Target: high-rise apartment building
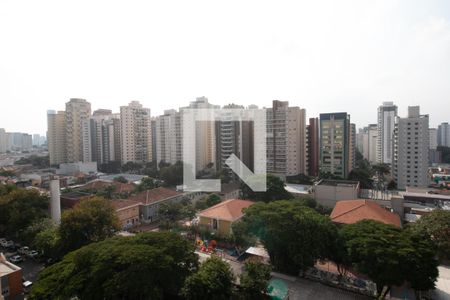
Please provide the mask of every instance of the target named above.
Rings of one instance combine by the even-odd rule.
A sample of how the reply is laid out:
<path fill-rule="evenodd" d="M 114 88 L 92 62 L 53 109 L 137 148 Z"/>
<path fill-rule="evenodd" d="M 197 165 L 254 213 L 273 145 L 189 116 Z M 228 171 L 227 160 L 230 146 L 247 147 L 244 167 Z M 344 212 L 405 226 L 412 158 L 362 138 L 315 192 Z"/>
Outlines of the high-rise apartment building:
<path fill-rule="evenodd" d="M 120 124 L 121 156 L 122 165 L 128 162 L 146 163 L 152 161 L 152 151 L 151 120 L 150 109 L 144 107 L 137 101 L 133 101 L 127 106 L 120 106 Z"/>
<path fill-rule="evenodd" d="M 89 126 L 89 121 L 91 114 L 91 104 L 83 99 L 73 98 L 68 102 L 66 104 L 65 118 L 66 138 L 66 148 L 67 162 L 71 163 L 72 162 L 89 161 L 93 160 L 89 156 L 86 145 L 90 143 L 90 138 L 86 131 Z"/>
<path fill-rule="evenodd" d="M 215 121 L 196 121 L 195 124 L 196 139 L 195 144 L 196 168 L 197 172 L 206 168 L 211 164 L 216 166 L 216 140 Z M 185 109 L 219 109 L 221 106 L 210 104 L 206 97 L 198 97 L 195 101 L 191 102 L 189 106 L 184 108 L 180 108 L 180 114 Z"/>
<path fill-rule="evenodd" d="M 4 153 L 8 150 L 7 147 L 7 137 L 5 129 L 1 128 L 0 129 L 0 153 Z"/>
<path fill-rule="evenodd" d="M 327 172 L 346 179 L 352 165 L 348 160 L 353 160 L 351 136 L 353 126 L 350 125 L 350 115 L 344 112 L 345 113 L 330 113 L 320 114 L 320 172 Z"/>
<path fill-rule="evenodd" d="M 308 175 L 311 176 L 315 176 L 315 177 L 319 175 L 319 118 L 309 118 L 309 124 L 307 127 L 307 157 Z"/>
<path fill-rule="evenodd" d="M 47 123 L 48 127 L 47 134 L 47 140 L 50 162 L 51 165 L 56 165 L 67 162 L 66 141 L 66 120 L 65 111 L 60 111 L 56 112 L 50 109 L 47 113 Z"/>
<path fill-rule="evenodd" d="M 155 120 L 155 130 L 156 138 L 155 136 L 156 146 L 156 157 L 158 165 L 162 162 L 173 164 L 179 161 L 182 161 L 182 134 L 181 113 L 177 112 L 178 111 L 172 109 L 164 111 L 164 115 L 158 116 Z"/>
<path fill-rule="evenodd" d="M 393 137 L 393 133 L 395 125 L 396 115 L 397 117 L 398 110 L 397 106 L 392 102 L 384 102 L 378 109 L 378 129 L 377 160 L 379 163 L 392 164 Z"/>
<path fill-rule="evenodd" d="M 266 110 L 267 138 L 267 172 L 283 177 L 307 173 L 307 162 L 306 157 L 307 153 L 306 136 L 306 114 L 305 110 L 298 107 L 289 107 L 288 101 L 284 101 L 274 100 L 272 107 Z"/>
<path fill-rule="evenodd" d="M 379 148 L 378 146 L 379 140 L 378 136 L 379 132 L 377 124 L 369 124 L 368 129 L 368 146 L 367 157 L 364 157 L 372 164 L 376 164 L 378 160 L 379 156 L 376 154 L 379 153 Z"/>
<path fill-rule="evenodd" d="M 357 144 L 357 148 L 362 155 L 365 159 L 368 159 L 369 155 L 369 132 L 368 134 L 369 129 L 368 127 L 364 127 L 359 129 L 357 135 L 356 134 Z"/>
<path fill-rule="evenodd" d="M 438 145 L 438 130 L 435 128 L 430 128 L 429 131 L 429 138 L 430 142 L 429 147 L 430 150 L 436 150 Z"/>
<path fill-rule="evenodd" d="M 349 130 L 349 140 L 348 147 L 349 151 L 348 168 L 348 172 L 351 172 L 354 168 L 356 164 L 356 126 L 354 123 L 350 123 Z"/>
<path fill-rule="evenodd" d="M 446 123 L 442 123 L 438 126 L 437 137 L 438 146 L 450 147 L 450 127 L 449 123 L 445 122 Z"/>
<path fill-rule="evenodd" d="M 89 142 L 85 144 L 85 152 L 90 160 L 96 162 L 100 165 L 115 161 L 120 161 L 121 157 L 120 152 L 120 114 L 112 114 L 112 110 L 100 109 L 93 112 L 93 114 L 89 121 L 89 126 L 86 126 L 84 134 L 88 136 Z"/>
<path fill-rule="evenodd" d="M 218 171 L 223 171 L 228 173 L 230 177 L 234 176 L 233 172 L 225 162 L 230 156 L 232 154 L 236 155 L 244 164 L 247 167 L 252 171 L 254 171 L 254 167 L 253 154 L 254 148 L 253 121 L 240 121 L 232 120 L 232 114 L 226 110 L 237 109 L 244 109 L 244 106 L 233 104 L 223 106 L 221 120 L 216 122 L 216 166 Z"/>
<path fill-rule="evenodd" d="M 394 146 L 393 175 L 397 183 L 397 189 L 404 189 L 408 186 L 419 187 L 426 187 L 429 182 L 428 178 L 429 150 L 429 119 L 428 115 L 420 115 L 420 106 L 410 106 L 408 109 L 408 116 L 404 118 L 397 117 L 394 133 Z"/>

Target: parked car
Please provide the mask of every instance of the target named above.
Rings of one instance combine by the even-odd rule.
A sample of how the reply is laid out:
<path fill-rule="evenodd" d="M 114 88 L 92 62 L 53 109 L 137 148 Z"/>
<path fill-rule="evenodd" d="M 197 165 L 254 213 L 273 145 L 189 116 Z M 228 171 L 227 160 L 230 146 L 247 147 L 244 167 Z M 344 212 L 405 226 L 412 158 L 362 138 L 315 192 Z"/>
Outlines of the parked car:
<path fill-rule="evenodd" d="M 15 255 L 16 256 L 12 256 L 10 259 L 10 262 L 14 263 L 18 263 L 23 261 L 23 258 L 19 255 Z"/>
<path fill-rule="evenodd" d="M 33 283 L 34 282 L 28 281 L 23 281 L 23 284 L 24 292 L 27 293 L 29 292 Z"/>
<path fill-rule="evenodd" d="M 0 238 L 0 246 L 5 247 L 7 242 L 8 241 L 4 238 Z"/>
<path fill-rule="evenodd" d="M 27 252 L 26 255 L 29 258 L 33 258 L 33 259 L 38 257 L 39 256 L 39 252 L 35 250 L 31 250 Z"/>
<path fill-rule="evenodd" d="M 30 251 L 29 247 L 25 247 L 27 246 L 23 247 L 22 247 L 18 249 L 18 253 L 21 254 L 25 255 Z"/>
<path fill-rule="evenodd" d="M 6 248 L 14 249 L 13 248 L 15 247 L 15 243 L 11 240 L 10 240 L 6 242 L 4 246 Z"/>

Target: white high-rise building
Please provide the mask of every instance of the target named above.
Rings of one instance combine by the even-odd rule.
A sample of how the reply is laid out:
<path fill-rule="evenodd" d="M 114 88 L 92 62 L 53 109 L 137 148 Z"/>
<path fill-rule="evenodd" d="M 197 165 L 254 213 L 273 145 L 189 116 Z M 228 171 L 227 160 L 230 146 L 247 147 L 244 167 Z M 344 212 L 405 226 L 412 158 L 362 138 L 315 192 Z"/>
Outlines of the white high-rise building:
<path fill-rule="evenodd" d="M 420 115 L 420 106 L 410 106 L 408 109 L 408 116 L 404 118 L 397 117 L 394 134 L 394 148 L 393 175 L 397 183 L 397 189 L 404 189 L 409 186 L 416 187 L 427 187 L 429 182 L 428 177 L 429 151 L 430 140 L 429 135 L 429 119 L 428 115 Z"/>
<path fill-rule="evenodd" d="M 446 122 L 441 124 L 438 127 L 437 137 L 438 141 L 438 146 L 450 147 L 450 124 Z"/>
<path fill-rule="evenodd" d="M 177 162 L 182 160 L 182 137 L 181 114 L 175 110 L 164 110 L 164 115 L 158 116 L 155 121 L 156 145 L 156 155 L 157 163 L 163 162 L 173 164 Z"/>
<path fill-rule="evenodd" d="M 152 140 L 151 119 L 150 108 L 145 108 L 137 101 L 133 101 L 127 106 L 120 106 L 120 124 L 121 156 L 121 160 L 122 164 L 129 162 L 144 163 L 152 161 Z"/>
<path fill-rule="evenodd" d="M 67 162 L 69 163 L 82 161 L 87 162 L 92 160 L 88 153 L 86 145 L 90 144 L 90 137 L 87 133 L 86 129 L 89 125 L 89 121 L 91 114 L 91 104 L 83 99 L 73 98 L 68 102 L 66 104 L 65 120 L 66 132 L 66 142 Z"/>
<path fill-rule="evenodd" d="M 392 164 L 393 134 L 395 125 L 395 121 L 397 116 L 398 110 L 397 106 L 392 102 L 384 102 L 378 109 L 378 128 L 377 161 L 380 163 Z"/>
<path fill-rule="evenodd" d="M 378 154 L 378 141 L 379 143 L 378 133 L 379 133 L 377 124 L 369 124 L 368 129 L 368 153 L 367 160 L 372 164 L 373 164 L 377 163 L 378 159 L 377 152 Z"/>
<path fill-rule="evenodd" d="M 306 154 L 307 150 L 306 127 L 306 111 L 297 107 L 289 107 L 288 101 L 284 101 L 274 100 L 272 107 L 266 110 L 267 138 L 267 172 L 275 174 L 283 177 L 301 174 L 307 174 L 307 167 Z"/>
<path fill-rule="evenodd" d="M 357 148 L 366 160 L 367 159 L 369 158 L 369 132 L 368 134 L 369 128 L 367 127 L 363 127 L 365 128 L 360 128 L 357 134 Z"/>
<path fill-rule="evenodd" d="M 60 111 L 56 112 L 50 109 L 47 113 L 47 123 L 48 127 L 47 134 L 47 141 L 50 160 L 50 165 L 56 165 L 67 162 L 66 143 L 66 122 L 65 111 Z"/>

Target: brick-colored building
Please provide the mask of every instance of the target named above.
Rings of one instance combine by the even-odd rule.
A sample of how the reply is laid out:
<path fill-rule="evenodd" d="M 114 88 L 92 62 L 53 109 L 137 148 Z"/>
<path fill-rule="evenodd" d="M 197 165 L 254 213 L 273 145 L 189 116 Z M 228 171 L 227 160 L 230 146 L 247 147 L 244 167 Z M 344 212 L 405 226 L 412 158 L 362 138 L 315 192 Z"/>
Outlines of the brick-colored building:
<path fill-rule="evenodd" d="M 240 219 L 243 215 L 243 209 L 248 207 L 254 204 L 254 202 L 248 200 L 236 199 L 230 199 L 202 211 L 198 213 L 199 221 L 199 225 L 207 228 L 214 231 L 223 236 L 230 235 L 232 231 L 231 227 L 232 223 Z"/>
<path fill-rule="evenodd" d="M 138 201 L 126 199 L 124 200 L 112 200 L 112 203 L 115 209 L 121 225 L 123 229 L 127 229 L 137 225 L 141 222 L 139 220 L 140 216 L 139 209 L 141 204 L 143 203 Z"/>
<path fill-rule="evenodd" d="M 0 299 L 8 300 L 13 299 L 23 299 L 22 271 L 21 268 L 7 261 L 3 253 L 0 253 Z"/>

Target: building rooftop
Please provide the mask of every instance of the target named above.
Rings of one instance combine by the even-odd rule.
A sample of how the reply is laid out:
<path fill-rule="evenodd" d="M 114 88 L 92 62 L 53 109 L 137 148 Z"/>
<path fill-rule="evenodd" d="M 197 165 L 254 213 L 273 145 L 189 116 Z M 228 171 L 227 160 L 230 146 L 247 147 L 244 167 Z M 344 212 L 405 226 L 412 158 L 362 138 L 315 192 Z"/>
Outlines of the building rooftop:
<path fill-rule="evenodd" d="M 126 209 L 127 208 L 137 206 L 143 203 L 135 200 L 125 199 L 120 199 L 118 200 L 112 200 L 111 202 L 115 209 L 118 210 Z"/>
<path fill-rule="evenodd" d="M 17 271 L 21 268 L 7 261 L 3 253 L 0 253 L 0 278 L 9 274 Z"/>
<path fill-rule="evenodd" d="M 61 198 L 70 199 L 77 200 L 75 199 L 80 199 L 86 197 L 92 196 L 92 194 L 83 192 L 73 191 L 74 192 L 63 193 L 61 194 Z"/>
<path fill-rule="evenodd" d="M 198 216 L 203 217 L 209 218 L 213 218 L 228 221 L 235 221 L 243 216 L 242 210 L 254 204 L 254 202 L 248 200 L 236 199 L 231 199 L 220 203 L 216 205 L 206 209 L 198 213 Z"/>
<path fill-rule="evenodd" d="M 177 196 L 182 195 L 182 193 L 167 188 L 161 187 L 157 187 L 159 188 L 156 188 L 144 191 L 136 195 L 131 197 L 130 200 L 141 202 L 145 205 L 146 205 L 157 202 Z"/>
<path fill-rule="evenodd" d="M 133 192 L 135 188 L 135 185 L 129 183 L 125 183 L 114 181 L 109 181 L 101 179 L 96 179 L 94 180 L 89 182 L 84 185 L 83 185 L 78 188 L 79 190 L 88 189 L 98 190 L 99 189 L 103 189 L 110 186 L 115 186 L 115 191 L 116 193 L 129 192 Z"/>
<path fill-rule="evenodd" d="M 321 180 L 315 185 L 339 186 L 356 187 L 360 186 L 358 181 L 344 180 L 340 180 L 322 179 L 324 180 Z"/>
<path fill-rule="evenodd" d="M 362 220 L 373 220 L 381 222 L 386 224 L 390 224 L 401 228 L 401 222 L 400 217 L 396 214 L 386 210 L 376 203 L 369 200 L 362 199 L 360 200 L 346 200 L 338 201 L 332 212 L 330 216 L 331 220 L 336 223 L 348 224 L 352 224 Z"/>

